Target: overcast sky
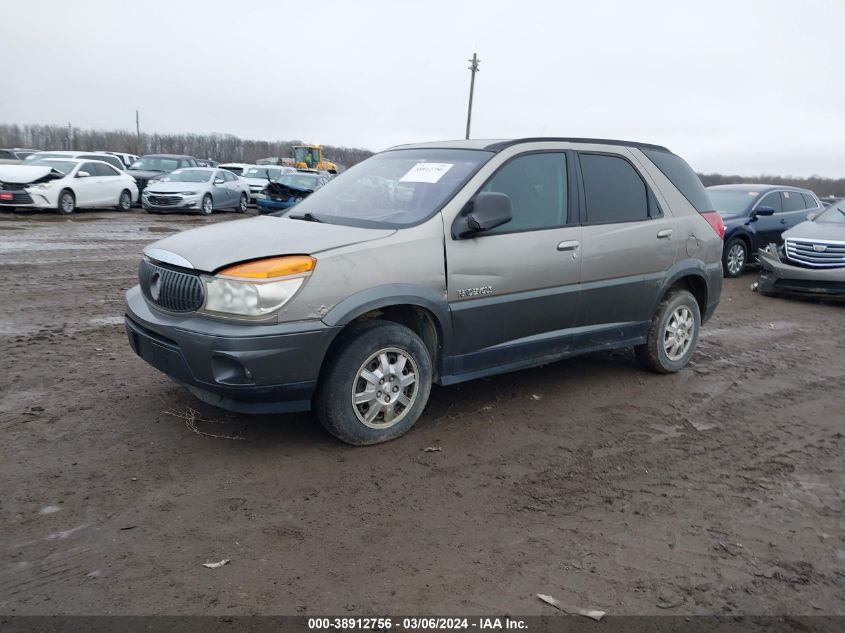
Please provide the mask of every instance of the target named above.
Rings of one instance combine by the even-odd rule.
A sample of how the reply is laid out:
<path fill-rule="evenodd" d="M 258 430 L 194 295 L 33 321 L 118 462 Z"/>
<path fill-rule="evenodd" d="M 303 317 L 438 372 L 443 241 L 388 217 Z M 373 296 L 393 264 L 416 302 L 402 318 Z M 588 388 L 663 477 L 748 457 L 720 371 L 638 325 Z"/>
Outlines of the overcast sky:
<path fill-rule="evenodd" d="M 703 172 L 845 177 L 845 0 L 576 1 L 324 0 L 316 2 L 205 0 L 3 0 L 0 4 L 0 61 L 0 123 L 68 123 L 84 128 L 133 129 L 135 108 L 140 109 L 142 130 L 160 132 L 229 133 L 253 139 L 291 140 L 381 149 L 398 143 L 463 137 L 469 84 L 468 58 L 476 49 L 482 62 L 477 78 L 472 137 L 493 138 L 546 135 L 620 138 L 665 144 Z"/>

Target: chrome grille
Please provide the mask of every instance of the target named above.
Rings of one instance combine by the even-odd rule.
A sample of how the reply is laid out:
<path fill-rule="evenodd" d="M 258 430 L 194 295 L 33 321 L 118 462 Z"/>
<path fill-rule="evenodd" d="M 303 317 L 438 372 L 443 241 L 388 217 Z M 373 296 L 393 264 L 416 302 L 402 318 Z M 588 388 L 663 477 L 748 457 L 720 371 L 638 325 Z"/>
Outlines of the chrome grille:
<path fill-rule="evenodd" d="M 785 253 L 790 260 L 800 265 L 815 268 L 836 268 L 845 267 L 845 242 L 789 238 L 785 242 Z"/>
<path fill-rule="evenodd" d="M 189 312 L 197 310 L 204 304 L 204 287 L 198 275 L 158 265 L 145 259 L 141 263 L 139 269 L 139 279 L 142 291 L 146 298 L 151 302 L 164 309 L 176 312 Z"/>
<path fill-rule="evenodd" d="M 148 197 L 148 201 L 152 204 L 163 206 L 173 206 L 179 204 L 182 200 L 181 196 L 167 196 L 150 194 Z"/>

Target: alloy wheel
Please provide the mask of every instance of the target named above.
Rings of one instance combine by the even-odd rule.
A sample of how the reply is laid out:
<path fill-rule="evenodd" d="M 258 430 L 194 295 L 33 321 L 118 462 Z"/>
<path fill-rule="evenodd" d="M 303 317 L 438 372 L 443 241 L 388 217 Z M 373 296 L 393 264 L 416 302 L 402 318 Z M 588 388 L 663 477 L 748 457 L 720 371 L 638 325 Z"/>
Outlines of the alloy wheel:
<path fill-rule="evenodd" d="M 386 429 L 400 422 L 408 413 L 417 397 L 418 391 L 417 377 L 419 372 L 415 361 L 406 351 L 396 348 L 385 348 L 374 353 L 361 365 L 353 382 L 352 393 L 352 403 L 357 417 L 361 423 L 368 427 L 376 429 Z"/>
<path fill-rule="evenodd" d="M 695 333 L 695 320 L 689 307 L 684 305 L 677 308 L 671 313 L 664 330 L 663 343 L 664 350 L 670 361 L 677 361 L 684 357 L 692 344 Z"/>

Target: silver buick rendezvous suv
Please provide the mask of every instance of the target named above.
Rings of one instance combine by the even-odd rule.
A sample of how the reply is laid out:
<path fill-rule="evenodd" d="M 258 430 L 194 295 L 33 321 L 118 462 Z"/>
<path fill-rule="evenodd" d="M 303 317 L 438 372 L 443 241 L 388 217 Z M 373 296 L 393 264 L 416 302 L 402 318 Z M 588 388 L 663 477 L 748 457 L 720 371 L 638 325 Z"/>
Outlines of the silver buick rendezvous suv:
<path fill-rule="evenodd" d="M 139 356 L 189 389 L 199 399 L 229 410 L 250 413 L 279 413 L 313 409 L 326 429 L 342 440 L 359 446 L 390 440 L 404 434 L 424 412 L 432 383 L 446 385 L 547 363 L 591 351 L 632 346 L 644 367 L 665 374 L 685 367 L 695 349 L 701 325 L 712 315 L 720 300 L 723 226 L 698 178 L 684 160 L 661 146 L 610 140 L 563 138 L 535 138 L 503 141 L 457 141 L 398 146 L 353 167 L 285 213 L 211 225 L 167 237 L 145 249 L 139 272 L 140 284 L 127 292 L 125 323 L 131 346 Z"/>

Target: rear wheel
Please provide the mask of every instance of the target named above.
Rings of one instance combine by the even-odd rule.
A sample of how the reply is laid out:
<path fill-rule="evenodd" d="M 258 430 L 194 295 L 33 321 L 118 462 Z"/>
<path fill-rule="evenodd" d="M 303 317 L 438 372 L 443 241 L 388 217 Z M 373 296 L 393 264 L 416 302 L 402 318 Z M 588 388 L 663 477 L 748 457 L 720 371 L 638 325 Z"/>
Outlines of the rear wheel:
<path fill-rule="evenodd" d="M 742 274 L 748 260 L 748 248 L 744 240 L 740 238 L 732 238 L 725 246 L 723 250 L 723 269 L 725 277 L 734 278 Z"/>
<path fill-rule="evenodd" d="M 213 212 L 213 201 L 211 195 L 207 194 L 203 197 L 200 210 L 203 215 L 211 215 Z"/>
<path fill-rule="evenodd" d="M 129 190 L 123 190 L 120 195 L 117 207 L 119 211 L 131 211 L 132 199 L 131 194 Z"/>
<path fill-rule="evenodd" d="M 237 209 L 239 213 L 244 213 L 248 210 L 249 198 L 246 194 L 242 193 L 240 197 L 239 202 Z"/>
<path fill-rule="evenodd" d="M 344 336 L 337 351 L 327 360 L 318 387 L 315 410 L 320 421 L 327 430 L 342 441 L 355 445 L 368 445 L 392 440 L 402 435 L 412 427 L 424 410 L 430 393 L 432 376 L 432 365 L 429 353 L 423 341 L 409 328 L 392 322 L 373 320 L 352 327 Z"/>
<path fill-rule="evenodd" d="M 65 189 L 59 194 L 57 209 L 60 214 L 69 214 L 73 213 L 76 207 L 75 197 L 72 191 Z"/>
<path fill-rule="evenodd" d="M 672 292 L 662 301 L 653 318 L 647 337 L 646 343 L 635 348 L 637 359 L 645 368 L 658 373 L 675 373 L 687 365 L 696 347 L 701 325 L 700 311 L 696 299 L 689 291 L 677 290 Z"/>

